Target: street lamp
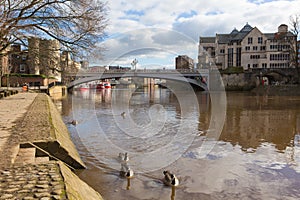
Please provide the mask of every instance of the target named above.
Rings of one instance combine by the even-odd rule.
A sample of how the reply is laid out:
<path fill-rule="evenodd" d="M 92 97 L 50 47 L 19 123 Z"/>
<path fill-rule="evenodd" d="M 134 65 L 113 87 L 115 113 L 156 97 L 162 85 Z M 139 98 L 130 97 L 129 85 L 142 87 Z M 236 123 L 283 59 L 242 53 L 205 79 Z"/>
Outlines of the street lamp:
<path fill-rule="evenodd" d="M 132 66 L 135 70 L 136 72 L 136 66 L 138 62 L 139 61 L 135 58 L 131 63 Z"/>

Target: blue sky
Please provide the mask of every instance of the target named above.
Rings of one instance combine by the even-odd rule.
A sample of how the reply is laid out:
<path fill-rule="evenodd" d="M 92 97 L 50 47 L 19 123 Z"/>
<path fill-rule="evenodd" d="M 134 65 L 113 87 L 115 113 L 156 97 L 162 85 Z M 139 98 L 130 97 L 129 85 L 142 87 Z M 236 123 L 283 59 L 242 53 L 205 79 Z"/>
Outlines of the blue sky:
<path fill-rule="evenodd" d="M 106 32 L 108 36 L 106 40 L 99 45 L 105 46 L 107 50 L 104 54 L 103 59 L 91 61 L 91 65 L 115 65 L 130 66 L 131 61 L 135 58 L 139 60 L 138 68 L 151 68 L 151 66 L 155 66 L 170 68 L 174 68 L 175 60 L 175 56 L 184 54 L 191 57 L 197 63 L 198 44 L 200 36 L 215 36 L 216 33 L 230 33 L 235 27 L 239 30 L 248 22 L 252 27 L 256 27 L 263 32 L 276 32 L 279 25 L 284 24 L 290 25 L 290 16 L 296 14 L 300 15 L 300 0 L 222 0 L 224 1 L 216 0 L 182 0 L 178 1 L 168 0 L 136 1 L 130 0 L 108 0 L 109 12 L 108 14 L 109 24 Z"/>

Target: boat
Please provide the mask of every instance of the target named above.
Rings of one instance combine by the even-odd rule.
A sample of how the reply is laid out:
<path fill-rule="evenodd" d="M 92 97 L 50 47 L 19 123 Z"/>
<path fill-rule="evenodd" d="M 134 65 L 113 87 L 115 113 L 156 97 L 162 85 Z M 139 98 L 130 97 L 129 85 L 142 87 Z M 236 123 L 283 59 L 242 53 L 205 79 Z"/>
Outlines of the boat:
<path fill-rule="evenodd" d="M 80 84 L 78 88 L 78 89 L 82 91 L 87 90 L 89 89 L 89 85 L 85 83 L 86 84 Z"/>
<path fill-rule="evenodd" d="M 106 89 L 111 88 L 111 84 L 108 82 L 102 82 L 96 85 L 98 86 L 95 88 L 100 89 Z"/>

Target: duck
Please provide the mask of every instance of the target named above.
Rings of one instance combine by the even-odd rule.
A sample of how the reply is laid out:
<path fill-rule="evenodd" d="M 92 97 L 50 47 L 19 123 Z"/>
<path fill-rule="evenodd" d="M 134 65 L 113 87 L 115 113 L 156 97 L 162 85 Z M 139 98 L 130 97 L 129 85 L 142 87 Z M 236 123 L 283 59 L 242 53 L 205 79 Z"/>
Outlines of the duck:
<path fill-rule="evenodd" d="M 165 185 L 170 186 L 177 186 L 179 185 L 179 181 L 177 177 L 173 174 L 168 171 L 163 171 L 164 177 L 163 181 Z"/>
<path fill-rule="evenodd" d="M 75 126 L 79 123 L 77 122 L 79 121 L 73 120 L 70 122 L 68 123 L 71 124 Z"/>
<path fill-rule="evenodd" d="M 125 117 L 126 113 L 124 112 L 122 112 L 121 115 L 123 118 Z"/>
<path fill-rule="evenodd" d="M 134 176 L 134 171 L 125 163 L 126 164 L 121 164 L 120 176 L 122 177 L 131 178 Z"/>
<path fill-rule="evenodd" d="M 125 153 L 119 153 L 119 161 L 122 162 L 128 162 L 129 160 L 129 158 L 127 152 Z"/>

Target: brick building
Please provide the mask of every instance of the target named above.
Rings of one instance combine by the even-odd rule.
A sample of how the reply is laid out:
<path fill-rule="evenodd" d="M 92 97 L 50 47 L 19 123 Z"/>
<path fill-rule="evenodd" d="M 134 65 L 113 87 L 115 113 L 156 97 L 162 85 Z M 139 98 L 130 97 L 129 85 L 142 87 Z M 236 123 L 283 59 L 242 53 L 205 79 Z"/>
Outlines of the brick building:
<path fill-rule="evenodd" d="M 194 60 L 186 55 L 180 55 L 176 57 L 175 60 L 175 68 L 178 69 L 193 69 L 194 67 Z"/>

